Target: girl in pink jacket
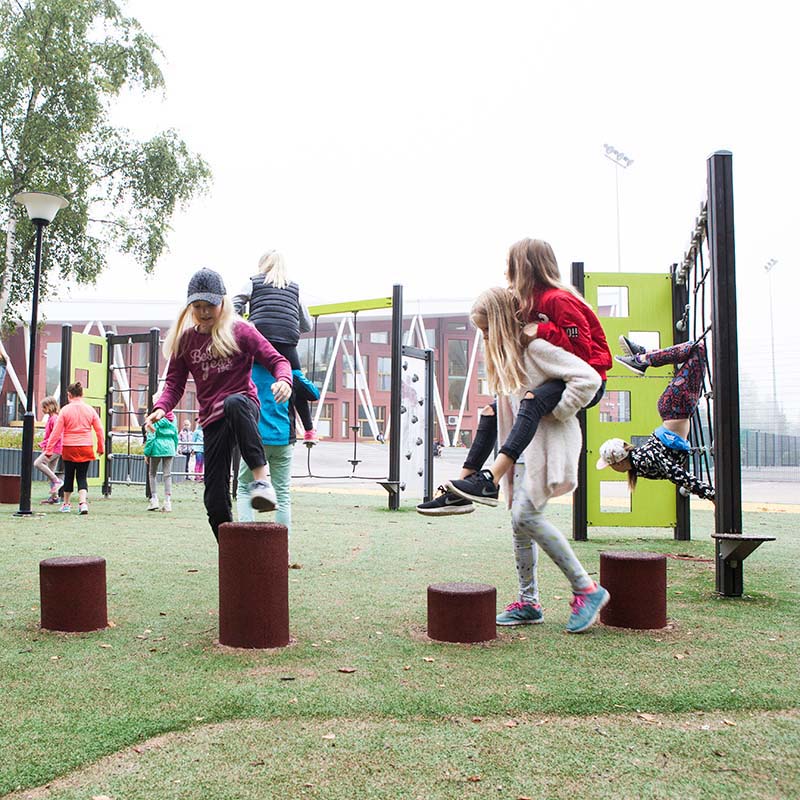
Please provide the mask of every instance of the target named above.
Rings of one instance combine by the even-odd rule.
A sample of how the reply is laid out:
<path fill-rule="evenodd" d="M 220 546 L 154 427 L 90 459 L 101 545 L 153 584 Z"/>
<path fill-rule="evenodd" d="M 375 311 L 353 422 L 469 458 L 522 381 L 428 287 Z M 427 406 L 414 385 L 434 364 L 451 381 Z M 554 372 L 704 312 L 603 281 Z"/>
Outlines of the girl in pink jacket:
<path fill-rule="evenodd" d="M 41 502 L 51 504 L 58 503 L 58 491 L 64 483 L 56 476 L 55 469 L 62 450 L 62 444 L 61 439 L 51 441 L 52 434 L 59 412 L 59 404 L 55 397 L 49 396 L 44 398 L 41 405 L 42 413 L 48 415 L 43 438 L 40 446 L 42 451 L 34 463 L 34 467 L 40 470 L 50 481 L 50 493 L 48 499 Z M 53 454 L 47 457 L 48 442 Z"/>
<path fill-rule="evenodd" d="M 67 392 L 69 403 L 60 411 L 47 445 L 46 456 L 52 456 L 55 444 L 63 435 L 62 446 L 62 457 L 64 464 L 64 496 L 60 512 L 67 513 L 71 511 L 71 495 L 74 490 L 74 481 L 77 476 L 79 502 L 79 514 L 84 515 L 88 514 L 87 494 L 88 489 L 87 476 L 89 464 L 96 459 L 93 432 L 96 437 L 97 455 L 104 453 L 104 431 L 97 412 L 83 400 L 83 388 L 81 382 L 75 382 L 68 387 Z"/>

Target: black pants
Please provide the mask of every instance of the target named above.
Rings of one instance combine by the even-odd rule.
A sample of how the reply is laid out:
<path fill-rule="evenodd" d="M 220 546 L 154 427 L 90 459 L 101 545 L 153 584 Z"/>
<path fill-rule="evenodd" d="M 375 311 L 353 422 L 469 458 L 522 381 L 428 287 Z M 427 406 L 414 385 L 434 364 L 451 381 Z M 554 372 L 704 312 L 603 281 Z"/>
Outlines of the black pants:
<path fill-rule="evenodd" d="M 280 342 L 270 341 L 274 348 L 289 361 L 292 370 L 302 371 L 302 369 L 296 345 Z M 305 430 L 309 431 L 313 429 L 313 420 L 311 414 L 309 402 L 305 397 L 295 394 L 293 401 L 295 409 L 300 418 Z"/>
<path fill-rule="evenodd" d="M 89 466 L 92 462 L 87 461 L 83 462 L 76 462 L 63 460 L 64 468 L 64 483 L 62 490 L 70 493 L 74 491 L 74 481 L 77 479 L 78 490 L 88 490 L 87 475 Z"/>
<path fill-rule="evenodd" d="M 204 502 L 210 526 L 217 539 L 219 525 L 233 520 L 230 492 L 230 479 L 233 446 L 238 444 L 242 457 L 251 471 L 266 464 L 258 426 L 258 409 L 254 401 L 242 394 L 232 394 L 225 399 L 223 406 L 224 417 L 203 428 L 205 458 L 204 481 Z"/>
<path fill-rule="evenodd" d="M 541 419 L 552 411 L 559 403 L 566 384 L 556 378 L 530 390 L 535 397 L 521 400 L 517 417 L 507 438 L 499 452 L 507 456 L 516 462 L 521 454 L 533 439 Z M 481 415 L 475 438 L 463 465 L 464 469 L 480 470 L 494 449 L 497 438 L 497 406 L 495 401 L 492 405 L 494 415 Z M 590 408 L 599 403 L 605 392 L 606 381 L 604 380 L 592 400 L 585 408 Z"/>

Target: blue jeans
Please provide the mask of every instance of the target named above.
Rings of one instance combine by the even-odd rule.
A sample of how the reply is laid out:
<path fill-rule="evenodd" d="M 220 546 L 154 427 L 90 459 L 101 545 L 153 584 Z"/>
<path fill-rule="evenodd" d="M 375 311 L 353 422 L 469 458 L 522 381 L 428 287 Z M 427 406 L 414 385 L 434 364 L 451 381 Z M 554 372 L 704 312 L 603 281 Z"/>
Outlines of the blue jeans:
<path fill-rule="evenodd" d="M 270 478 L 277 497 L 277 506 L 275 516 L 275 522 L 285 525 L 289 534 L 291 527 L 291 498 L 290 493 L 293 445 L 263 445 L 264 454 L 270 473 Z M 254 522 L 254 513 L 250 503 L 249 483 L 253 481 L 253 474 L 243 459 L 238 472 L 237 502 L 237 515 L 240 522 Z"/>

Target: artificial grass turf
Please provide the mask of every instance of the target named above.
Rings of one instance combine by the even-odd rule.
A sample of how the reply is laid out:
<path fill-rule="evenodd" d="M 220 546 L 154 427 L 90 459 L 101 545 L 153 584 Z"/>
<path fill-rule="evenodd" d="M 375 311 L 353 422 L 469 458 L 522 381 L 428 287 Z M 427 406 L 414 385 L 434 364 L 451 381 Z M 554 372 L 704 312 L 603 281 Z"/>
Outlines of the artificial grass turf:
<path fill-rule="evenodd" d="M 0 722 L 0 792 L 38 784 L 152 736 L 238 719 L 254 718 L 318 726 L 329 720 L 367 721 L 378 728 L 394 720 L 436 728 L 443 718 L 480 716 L 489 719 L 530 713 L 565 716 L 793 709 L 798 706 L 798 600 L 796 515 L 746 515 L 746 532 L 766 525 L 780 539 L 759 549 L 745 564 L 745 599 L 715 599 L 713 562 L 668 560 L 670 628 L 656 632 L 626 632 L 599 627 L 582 637 L 563 634 L 570 594 L 565 580 L 545 556 L 539 564 L 546 624 L 505 631 L 490 645 L 459 646 L 431 643 L 425 636 L 425 589 L 428 583 L 468 579 L 497 585 L 499 604 L 514 599 L 515 582 L 507 513 L 496 509 L 432 521 L 410 511 L 386 512 L 383 497 L 297 492 L 291 556 L 305 567 L 289 572 L 292 646 L 274 651 L 231 651 L 217 647 L 216 546 L 205 521 L 199 488 L 183 485 L 176 491 L 173 515 L 147 513 L 139 492 L 117 488 L 109 500 L 93 500 L 89 517 L 52 513 L 36 520 L 13 519 L 5 528 L 0 644 L 4 714 Z M 38 631 L 38 561 L 53 555 L 102 554 L 108 561 L 109 615 L 116 627 L 87 635 L 62 635 Z M 710 513 L 694 512 L 695 542 L 674 542 L 668 531 L 590 531 L 591 540 L 575 547 L 588 569 L 596 573 L 600 549 L 643 549 L 713 558 Z M 552 506 L 551 515 L 564 530 L 569 530 L 569 506 Z M 786 735 L 797 744 L 796 725 Z"/>

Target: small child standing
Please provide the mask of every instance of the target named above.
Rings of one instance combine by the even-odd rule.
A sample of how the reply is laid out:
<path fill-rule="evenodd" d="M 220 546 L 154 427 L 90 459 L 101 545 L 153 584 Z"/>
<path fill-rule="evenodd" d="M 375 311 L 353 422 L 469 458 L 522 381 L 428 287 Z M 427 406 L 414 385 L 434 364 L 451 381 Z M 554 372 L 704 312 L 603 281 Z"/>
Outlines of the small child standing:
<path fill-rule="evenodd" d="M 204 438 L 202 425 L 198 422 L 193 433 L 192 441 L 195 458 L 194 470 L 195 476 L 194 480 L 197 482 L 203 482 L 204 466 Z"/>
<path fill-rule="evenodd" d="M 147 438 L 144 447 L 144 454 L 148 459 L 148 472 L 150 488 L 150 498 L 148 511 L 156 511 L 160 510 L 157 488 L 157 475 L 159 467 L 162 466 L 165 499 L 163 508 L 163 512 L 171 512 L 172 479 L 171 474 L 173 461 L 177 451 L 178 443 L 178 433 L 173 412 L 168 412 L 164 417 L 156 422 L 147 432 Z"/>
<path fill-rule="evenodd" d="M 242 458 L 253 473 L 253 480 L 249 487 L 252 506 L 259 511 L 273 511 L 276 505 L 275 493 L 267 480 L 266 462 L 258 431 L 259 399 L 251 375 L 254 360 L 268 368 L 275 378 L 271 391 L 276 402 L 285 402 L 292 394 L 292 375 L 290 365 L 254 327 L 236 317 L 221 276 L 212 269 L 200 269 L 189 281 L 186 305 L 167 335 L 163 349 L 170 360 L 163 392 L 144 422 L 151 428 L 179 403 L 190 373 L 195 381 L 199 420 L 203 428 L 204 449 L 206 454 L 204 501 L 213 535 L 218 538 L 219 525 L 233 520 L 230 492 L 230 479 L 233 448 L 238 445 Z"/>
<path fill-rule="evenodd" d="M 59 405 L 55 397 L 49 396 L 43 399 L 41 406 L 43 414 L 48 414 L 41 446 L 42 451 L 35 461 L 33 466 L 41 471 L 50 481 L 49 497 L 42 503 L 53 504 L 58 503 L 58 491 L 64 483 L 57 476 L 54 470 L 61 455 L 62 449 L 62 438 L 52 443 L 52 455 L 48 457 L 46 453 L 59 411 Z"/>

